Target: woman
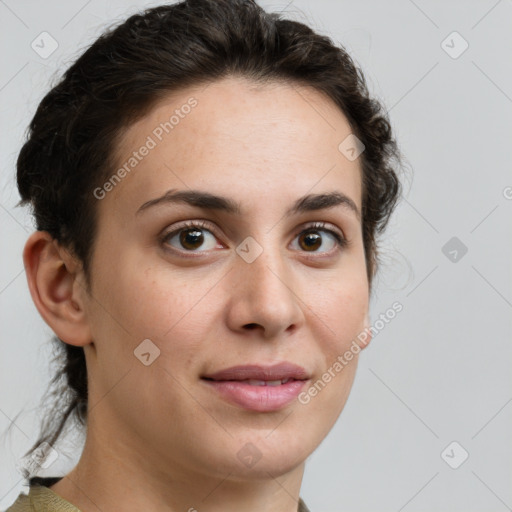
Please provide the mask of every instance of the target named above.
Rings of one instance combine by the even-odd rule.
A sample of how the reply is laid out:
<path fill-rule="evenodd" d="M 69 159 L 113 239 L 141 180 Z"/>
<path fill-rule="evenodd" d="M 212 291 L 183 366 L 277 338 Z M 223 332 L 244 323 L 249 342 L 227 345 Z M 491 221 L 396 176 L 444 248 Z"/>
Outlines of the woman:
<path fill-rule="evenodd" d="M 381 105 L 369 96 L 363 75 L 345 51 L 304 25 L 266 12 L 250 0 L 195 0 L 149 9 L 103 34 L 70 68 L 39 105 L 16 165 L 21 202 L 32 206 L 38 228 L 26 242 L 23 256 L 31 295 L 40 314 L 54 332 L 64 358 L 62 372 L 67 386 L 57 397 L 56 410 L 65 414 L 51 414 L 24 467 L 30 488 L 7 510 L 156 511 L 308 511 L 299 494 L 305 461 L 327 435 L 343 409 L 353 383 L 359 352 L 369 344 L 368 310 L 372 281 L 377 269 L 377 235 L 383 231 L 400 195 L 399 152 Z M 70 417 L 86 426 L 84 450 L 76 467 L 64 477 L 37 477 L 58 453 L 56 443 Z"/>

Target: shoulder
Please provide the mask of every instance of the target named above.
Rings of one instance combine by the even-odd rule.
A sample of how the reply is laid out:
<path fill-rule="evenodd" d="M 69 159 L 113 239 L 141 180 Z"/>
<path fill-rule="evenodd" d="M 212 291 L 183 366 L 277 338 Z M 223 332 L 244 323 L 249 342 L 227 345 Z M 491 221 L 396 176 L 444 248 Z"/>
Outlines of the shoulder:
<path fill-rule="evenodd" d="M 306 505 L 302 499 L 302 498 L 299 497 L 299 502 L 298 511 L 296 512 L 310 512 L 309 508 Z"/>
<path fill-rule="evenodd" d="M 31 512 L 34 510 L 30 503 L 30 499 L 28 495 L 24 493 L 20 493 L 17 498 L 15 502 L 5 511 L 8 512 Z"/>
<path fill-rule="evenodd" d="M 21 492 L 16 500 L 5 512 L 81 512 L 80 510 L 54 492 L 49 487 L 61 478 L 35 478 L 30 480 L 30 485 L 28 494 Z M 298 508 L 298 512 L 311 512 L 301 498 L 299 498 Z"/>
<path fill-rule="evenodd" d="M 30 484 L 27 492 L 21 492 L 14 503 L 5 512 L 80 512 L 80 510 L 47 487 L 51 485 L 61 478 L 35 478 L 30 480 Z"/>

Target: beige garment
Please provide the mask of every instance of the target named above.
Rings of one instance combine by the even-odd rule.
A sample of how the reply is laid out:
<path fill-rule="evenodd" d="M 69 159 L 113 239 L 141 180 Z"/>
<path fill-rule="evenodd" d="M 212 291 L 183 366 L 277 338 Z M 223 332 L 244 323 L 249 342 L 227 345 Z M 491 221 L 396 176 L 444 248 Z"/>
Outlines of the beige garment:
<path fill-rule="evenodd" d="M 6 512 L 80 512 L 80 510 L 47 487 L 37 484 L 30 486 L 28 494 L 20 493 L 15 502 L 8 508 Z"/>
<path fill-rule="evenodd" d="M 25 494 L 21 493 L 16 500 L 5 512 L 81 512 L 79 509 L 61 497 L 48 487 L 40 484 L 34 484 L 29 487 L 29 493 Z M 310 512 L 300 497 L 299 499 L 298 512 Z"/>

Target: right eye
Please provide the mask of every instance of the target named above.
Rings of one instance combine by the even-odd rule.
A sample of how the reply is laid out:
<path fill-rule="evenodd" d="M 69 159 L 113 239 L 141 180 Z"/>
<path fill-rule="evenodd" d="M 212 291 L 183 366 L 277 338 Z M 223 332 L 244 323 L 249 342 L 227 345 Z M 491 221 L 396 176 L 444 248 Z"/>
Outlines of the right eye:
<path fill-rule="evenodd" d="M 215 236 L 210 229 L 207 229 L 210 225 L 204 221 L 188 221 L 183 223 L 171 231 L 167 232 L 162 239 L 162 243 L 166 245 L 170 245 L 172 248 L 182 252 L 201 252 L 213 249 L 219 245 Z M 198 250 L 206 244 L 207 247 L 202 250 Z"/>

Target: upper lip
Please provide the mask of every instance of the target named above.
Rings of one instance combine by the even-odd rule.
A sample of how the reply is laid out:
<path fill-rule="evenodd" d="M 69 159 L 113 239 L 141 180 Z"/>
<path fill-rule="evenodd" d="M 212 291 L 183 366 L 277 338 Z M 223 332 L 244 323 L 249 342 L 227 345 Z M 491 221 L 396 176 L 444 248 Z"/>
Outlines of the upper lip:
<path fill-rule="evenodd" d="M 303 380 L 310 379 L 307 371 L 302 367 L 289 362 L 286 362 L 273 365 L 251 365 L 235 366 L 213 373 L 201 376 L 201 377 L 219 381 L 236 380 L 256 380 L 271 381 L 288 379 Z"/>

